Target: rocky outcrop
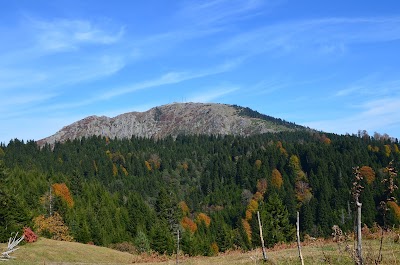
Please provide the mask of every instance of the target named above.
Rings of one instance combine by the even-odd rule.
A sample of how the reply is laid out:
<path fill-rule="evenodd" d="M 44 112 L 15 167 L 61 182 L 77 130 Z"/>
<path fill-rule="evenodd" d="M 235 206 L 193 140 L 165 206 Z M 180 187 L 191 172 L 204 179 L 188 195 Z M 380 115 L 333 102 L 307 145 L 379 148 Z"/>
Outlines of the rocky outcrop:
<path fill-rule="evenodd" d="M 153 108 L 144 112 L 132 112 L 119 115 L 113 118 L 102 116 L 90 116 L 65 127 L 53 135 L 38 141 L 38 145 L 42 146 L 47 143 L 52 145 L 56 142 L 63 142 L 69 139 L 73 139 L 94 136 L 102 136 L 112 138 L 130 138 L 134 136 L 146 138 L 163 138 L 170 135 L 174 137 L 181 134 L 232 135 L 238 135 L 245 136 L 270 132 L 275 132 L 294 129 L 289 126 L 284 126 L 286 124 L 260 118 L 252 118 L 242 114 L 243 108 L 236 106 L 221 104 L 181 103 L 174 103 Z"/>

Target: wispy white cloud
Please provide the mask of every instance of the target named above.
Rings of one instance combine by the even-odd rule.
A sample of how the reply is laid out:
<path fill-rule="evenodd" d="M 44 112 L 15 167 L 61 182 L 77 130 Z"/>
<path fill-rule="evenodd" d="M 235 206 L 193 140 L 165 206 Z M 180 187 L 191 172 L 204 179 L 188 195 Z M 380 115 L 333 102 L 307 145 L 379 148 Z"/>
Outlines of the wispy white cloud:
<path fill-rule="evenodd" d="M 29 18 L 28 21 L 33 29 L 37 41 L 37 45 L 42 49 L 46 51 L 55 52 L 74 50 L 78 49 L 80 45 L 91 44 L 96 44 L 107 45 L 115 43 L 120 40 L 124 33 L 124 27 L 120 27 L 116 32 L 109 32 L 87 20 L 81 20 L 75 19 L 71 20 L 65 19 L 57 19 L 50 21 L 41 20 L 32 18 Z"/>
<path fill-rule="evenodd" d="M 347 114 L 335 119 L 328 119 L 320 120 L 304 123 L 303 125 L 313 128 L 329 132 L 333 132 L 341 134 L 350 133 L 356 133 L 359 129 L 364 129 L 371 132 L 371 130 L 380 132 L 381 133 L 387 133 L 387 130 L 394 126 L 400 126 L 400 116 L 398 115 L 400 112 L 400 96 L 375 100 L 367 101 L 359 105 L 357 110 L 352 114 Z"/>
<path fill-rule="evenodd" d="M 355 81 L 350 83 L 347 87 L 337 90 L 334 95 L 337 97 L 345 97 L 353 95 L 364 96 L 382 97 L 386 97 L 390 95 L 400 93 L 400 79 L 396 80 L 388 80 L 381 74 L 374 73 Z"/>
<path fill-rule="evenodd" d="M 97 100 L 104 100 L 130 93 L 140 90 L 155 87 L 166 85 L 174 84 L 194 79 L 201 78 L 222 73 L 230 71 L 240 65 L 243 60 L 242 58 L 235 58 L 215 67 L 206 70 L 202 70 L 189 72 L 169 72 L 159 77 L 152 80 L 149 80 L 138 83 L 117 89 L 113 89 L 113 91 L 104 93 L 100 96 L 95 99 Z"/>
<path fill-rule="evenodd" d="M 187 100 L 189 102 L 198 102 L 202 103 L 211 102 L 215 100 L 220 99 L 224 96 L 225 96 L 239 90 L 241 88 L 237 86 L 219 86 L 213 88 L 204 90 L 200 93 L 196 93 L 196 94 L 190 96 Z"/>
<path fill-rule="evenodd" d="M 32 104 L 36 104 L 50 99 L 55 97 L 56 95 L 55 93 L 45 94 L 47 93 L 42 93 L 38 91 L 37 93 L 31 93 L 29 94 L 14 92 L 14 95 L 9 96 L 0 106 L 0 110 L 3 109 L 7 109 L 11 107 L 15 108 L 17 106 L 23 106 Z"/>
<path fill-rule="evenodd" d="M 108 100 L 135 92 L 141 90 L 184 82 L 190 80 L 210 76 L 230 71 L 242 63 L 242 58 L 237 58 L 228 61 L 215 67 L 208 69 L 189 72 L 169 72 L 164 74 L 159 77 L 152 79 L 128 85 L 114 88 L 103 89 L 104 92 L 97 91 L 96 94 L 83 100 L 66 103 L 60 103 L 44 107 L 46 110 L 67 109 L 85 106 L 98 102 Z"/>
<path fill-rule="evenodd" d="M 29 69 L 19 68 L 17 69 L 1 67 L 0 70 L 0 91 L 10 90 L 16 88 L 31 86 L 45 81 L 48 77 L 46 73 L 33 69 Z"/>
<path fill-rule="evenodd" d="M 301 50 L 308 50 L 314 53 L 318 52 L 322 54 L 334 54 L 346 52 L 350 44 L 382 42 L 391 41 L 400 39 L 400 17 L 378 18 L 371 17 L 369 18 L 330 18 L 305 20 L 277 23 L 236 35 L 223 43 L 217 48 L 217 52 L 222 53 L 243 52 L 253 55 L 266 52 L 277 51 L 284 53 L 289 53 Z"/>
<path fill-rule="evenodd" d="M 249 0 L 210 0 L 206 1 L 186 2 L 184 7 L 180 10 L 179 14 L 184 17 L 191 19 L 196 25 L 219 25 L 229 23 L 236 20 L 241 20 L 259 15 L 264 10 L 260 9 L 267 4 L 271 5 L 273 1 Z"/>

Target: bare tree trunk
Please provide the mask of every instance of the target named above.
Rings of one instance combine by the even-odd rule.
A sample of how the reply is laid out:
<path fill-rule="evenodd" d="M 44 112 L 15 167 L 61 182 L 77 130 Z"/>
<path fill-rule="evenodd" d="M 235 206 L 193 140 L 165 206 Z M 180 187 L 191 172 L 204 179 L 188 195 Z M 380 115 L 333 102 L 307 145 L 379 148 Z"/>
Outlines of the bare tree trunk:
<path fill-rule="evenodd" d="M 300 239 L 300 230 L 299 226 L 300 222 L 299 217 L 299 213 L 297 210 L 297 219 L 296 226 L 297 234 L 296 232 L 297 240 L 297 244 L 299 255 L 300 260 L 302 265 L 304 265 L 304 262 L 301 250 Z"/>
<path fill-rule="evenodd" d="M 259 227 L 260 238 L 262 246 L 263 260 L 266 261 L 267 261 L 268 258 L 267 258 L 264 242 L 262 231 L 262 227 L 260 217 L 259 211 L 257 211 L 257 215 L 258 219 Z"/>
<path fill-rule="evenodd" d="M 177 247 L 176 260 L 176 264 L 179 264 L 179 247 L 180 241 L 179 243 L 180 239 L 180 231 L 178 227 L 177 234 Z"/>
<path fill-rule="evenodd" d="M 52 187 L 50 182 L 49 195 L 49 216 L 52 216 Z"/>
<path fill-rule="evenodd" d="M 362 243 L 361 224 L 361 211 L 362 203 L 359 202 L 357 197 L 356 203 L 357 209 L 357 254 L 359 262 L 359 264 L 363 265 L 362 250 Z"/>

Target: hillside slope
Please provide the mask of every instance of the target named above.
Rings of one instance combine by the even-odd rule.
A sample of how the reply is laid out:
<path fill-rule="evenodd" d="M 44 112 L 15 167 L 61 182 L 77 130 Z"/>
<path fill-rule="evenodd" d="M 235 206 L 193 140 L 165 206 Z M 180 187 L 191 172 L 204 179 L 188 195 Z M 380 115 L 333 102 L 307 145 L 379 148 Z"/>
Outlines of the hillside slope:
<path fill-rule="evenodd" d="M 47 143 L 52 144 L 56 142 L 64 142 L 68 139 L 72 140 L 78 138 L 94 136 L 101 136 L 120 139 L 127 138 L 134 136 L 138 137 L 160 139 L 171 135 L 175 137 L 180 134 L 199 135 L 197 134 L 216 135 L 237 135 L 246 136 L 269 132 L 292 131 L 303 127 L 264 115 L 250 109 L 233 105 L 217 104 L 187 103 L 175 103 L 153 108 L 144 112 L 132 112 L 119 115 L 113 118 L 102 116 L 90 116 L 67 126 L 63 128 L 55 134 L 51 136 L 38 141 L 41 146 Z"/>

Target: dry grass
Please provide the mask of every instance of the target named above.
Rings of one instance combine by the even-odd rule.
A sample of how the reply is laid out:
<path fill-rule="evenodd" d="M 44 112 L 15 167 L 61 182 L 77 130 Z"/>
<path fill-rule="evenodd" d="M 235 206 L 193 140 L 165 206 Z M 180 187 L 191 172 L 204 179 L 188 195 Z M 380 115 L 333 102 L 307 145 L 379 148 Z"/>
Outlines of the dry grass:
<path fill-rule="evenodd" d="M 176 262 L 174 257 L 147 255 L 138 256 L 106 248 L 69 242 L 62 242 L 41 238 L 38 242 L 31 244 L 26 244 L 14 253 L 15 260 L 4 262 L 4 264 L 18 264 L 25 265 L 30 264 L 34 265 L 39 264 L 87 265 L 108 264 L 145 264 L 149 265 L 162 264 L 175 264 Z M 306 243 L 303 247 L 303 253 L 305 264 L 354 264 L 349 253 L 345 251 L 344 245 L 341 246 L 341 253 L 338 249 L 338 244 L 331 241 L 319 240 Z M 222 265 L 245 264 L 263 264 L 261 260 L 262 256 L 261 249 L 248 252 L 232 251 L 213 257 L 180 257 L 179 264 L 188 265 L 195 265 L 218 264 Z M 266 250 L 269 260 L 266 264 L 299 264 L 298 253 L 295 244 L 289 245 L 280 245 L 276 246 L 272 249 Z M 393 237 L 387 236 L 384 241 L 383 254 L 383 262 L 380 264 L 400 265 L 400 243 L 394 242 Z M 379 240 L 375 239 L 363 240 L 363 251 L 366 264 L 373 264 L 378 255 L 379 244 Z M 0 248 L 5 246 L 3 243 Z M 349 246 L 352 247 L 352 241 Z"/>

